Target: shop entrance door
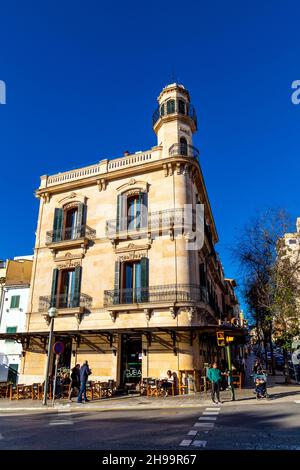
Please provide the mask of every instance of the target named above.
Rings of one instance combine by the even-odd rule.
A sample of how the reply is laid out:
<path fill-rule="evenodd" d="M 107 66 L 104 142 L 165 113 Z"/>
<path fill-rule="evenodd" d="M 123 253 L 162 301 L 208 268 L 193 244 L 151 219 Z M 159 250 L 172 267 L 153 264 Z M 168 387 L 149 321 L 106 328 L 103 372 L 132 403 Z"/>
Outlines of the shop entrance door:
<path fill-rule="evenodd" d="M 121 385 L 123 386 L 126 384 L 136 384 L 141 381 L 142 373 L 142 339 L 141 334 L 122 334 L 121 349 Z"/>

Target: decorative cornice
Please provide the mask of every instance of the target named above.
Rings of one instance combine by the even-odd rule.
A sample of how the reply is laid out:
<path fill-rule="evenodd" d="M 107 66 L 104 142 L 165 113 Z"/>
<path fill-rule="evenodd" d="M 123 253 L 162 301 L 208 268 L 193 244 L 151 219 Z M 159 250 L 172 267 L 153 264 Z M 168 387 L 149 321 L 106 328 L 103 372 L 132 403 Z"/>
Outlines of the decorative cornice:
<path fill-rule="evenodd" d="M 127 246 L 118 248 L 115 251 L 115 253 L 119 254 L 120 253 L 128 253 L 138 251 L 143 251 L 147 250 L 151 247 L 151 243 L 143 244 L 145 245 L 140 245 L 132 243 L 129 243 Z"/>

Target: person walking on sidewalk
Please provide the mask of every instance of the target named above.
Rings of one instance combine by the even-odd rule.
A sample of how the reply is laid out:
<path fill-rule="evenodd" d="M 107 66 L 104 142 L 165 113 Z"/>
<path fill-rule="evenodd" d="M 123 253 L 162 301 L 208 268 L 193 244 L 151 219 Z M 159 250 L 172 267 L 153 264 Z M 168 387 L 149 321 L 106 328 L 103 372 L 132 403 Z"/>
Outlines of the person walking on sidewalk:
<path fill-rule="evenodd" d="M 220 400 L 220 385 L 222 378 L 221 372 L 218 367 L 217 362 L 213 363 L 213 367 L 208 369 L 208 378 L 211 383 L 211 392 L 212 400 L 214 404 L 218 404 L 222 403 Z"/>
<path fill-rule="evenodd" d="M 80 389 L 77 400 L 77 403 L 82 403 L 82 394 L 84 398 L 84 402 L 88 402 L 89 401 L 86 396 L 86 385 L 88 378 L 88 377 L 91 373 L 91 371 L 88 365 L 88 361 L 86 359 L 80 369 Z"/>

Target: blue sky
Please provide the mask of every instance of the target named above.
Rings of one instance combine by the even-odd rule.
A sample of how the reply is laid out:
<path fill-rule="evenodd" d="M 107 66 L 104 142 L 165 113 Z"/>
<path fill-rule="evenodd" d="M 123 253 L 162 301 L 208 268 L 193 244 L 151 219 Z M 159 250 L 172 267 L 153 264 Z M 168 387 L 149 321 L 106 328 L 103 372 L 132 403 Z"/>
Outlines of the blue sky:
<path fill-rule="evenodd" d="M 300 78 L 299 61 L 300 54 L 299 1 L 220 1 L 152 2 L 51 1 L 12 1 L 1 3 L 0 51 L 0 79 L 7 83 L 7 105 L 0 105 L 0 134 L 2 222 L 0 234 L 2 259 L 32 253 L 39 201 L 32 196 L 39 183 L 39 176 L 95 163 L 104 157 L 113 158 L 122 155 L 124 150 L 136 151 L 151 148 L 157 141 L 151 127 L 151 118 L 160 89 L 171 81 L 172 73 L 188 88 L 197 111 L 199 129 L 193 144 L 200 149 L 202 167 L 220 239 L 217 249 L 221 255 L 226 275 L 230 277 L 238 276 L 238 267 L 232 262 L 229 249 L 239 230 L 257 210 L 268 207 L 285 207 L 294 219 L 299 215 L 299 181 L 300 105 L 296 106 L 291 103 L 291 82 Z"/>

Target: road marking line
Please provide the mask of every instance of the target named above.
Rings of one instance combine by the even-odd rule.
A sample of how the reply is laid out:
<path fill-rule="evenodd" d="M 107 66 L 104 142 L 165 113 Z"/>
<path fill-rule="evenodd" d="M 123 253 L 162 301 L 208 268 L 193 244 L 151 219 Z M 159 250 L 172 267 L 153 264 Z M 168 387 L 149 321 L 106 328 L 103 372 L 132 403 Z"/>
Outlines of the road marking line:
<path fill-rule="evenodd" d="M 69 420 L 62 420 L 58 421 L 53 421 L 48 424 L 50 425 L 70 425 L 74 424 L 74 422 Z"/>
<path fill-rule="evenodd" d="M 188 435 L 193 435 L 193 436 L 197 435 L 197 431 L 196 430 L 192 430 L 188 432 Z"/>
<path fill-rule="evenodd" d="M 300 400 L 295 400 L 295 403 L 298 404 L 300 403 Z"/>
<path fill-rule="evenodd" d="M 205 412 L 204 410 L 203 415 L 211 416 L 209 415 L 214 416 L 219 415 L 219 411 L 214 412 L 210 411 Z"/>
<path fill-rule="evenodd" d="M 196 423 L 195 422 L 194 427 L 199 427 L 212 429 L 214 427 L 215 423 L 209 423 L 211 422 L 206 423 L 202 422 L 204 423 Z"/>
<path fill-rule="evenodd" d="M 192 446 L 201 447 L 206 447 L 207 441 L 198 440 L 194 440 L 192 444 Z"/>
<path fill-rule="evenodd" d="M 205 411 L 219 411 L 222 409 L 220 408 L 206 408 Z"/>
<path fill-rule="evenodd" d="M 183 446 L 189 446 L 191 444 L 192 440 L 184 440 L 178 445 Z"/>
<path fill-rule="evenodd" d="M 208 416 L 206 417 L 199 417 L 198 420 L 201 420 L 206 421 L 204 420 L 210 421 L 214 421 L 218 418 L 214 417 L 210 417 Z"/>

